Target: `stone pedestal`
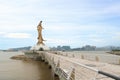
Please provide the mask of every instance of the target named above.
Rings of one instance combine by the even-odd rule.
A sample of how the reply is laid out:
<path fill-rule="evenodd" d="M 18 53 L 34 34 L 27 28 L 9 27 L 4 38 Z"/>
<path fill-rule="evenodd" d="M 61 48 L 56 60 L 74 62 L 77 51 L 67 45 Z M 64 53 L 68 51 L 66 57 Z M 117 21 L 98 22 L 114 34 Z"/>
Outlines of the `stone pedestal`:
<path fill-rule="evenodd" d="M 39 44 L 40 45 L 36 45 L 30 48 L 32 49 L 29 50 L 34 50 L 43 51 L 47 51 L 51 49 L 45 45 Z"/>

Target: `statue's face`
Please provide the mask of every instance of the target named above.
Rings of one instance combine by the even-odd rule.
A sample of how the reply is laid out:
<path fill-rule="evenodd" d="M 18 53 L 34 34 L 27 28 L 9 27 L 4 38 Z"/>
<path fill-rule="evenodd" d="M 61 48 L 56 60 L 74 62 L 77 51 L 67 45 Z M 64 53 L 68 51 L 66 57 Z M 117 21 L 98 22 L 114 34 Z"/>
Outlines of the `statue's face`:
<path fill-rule="evenodd" d="M 42 21 L 39 22 L 42 23 Z"/>

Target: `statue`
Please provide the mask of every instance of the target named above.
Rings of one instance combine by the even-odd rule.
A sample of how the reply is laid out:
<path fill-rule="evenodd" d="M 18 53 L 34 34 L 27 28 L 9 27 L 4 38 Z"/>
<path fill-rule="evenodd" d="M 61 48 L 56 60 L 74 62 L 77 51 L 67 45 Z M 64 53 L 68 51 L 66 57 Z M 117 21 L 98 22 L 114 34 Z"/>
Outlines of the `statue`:
<path fill-rule="evenodd" d="M 45 41 L 42 36 L 42 29 L 43 29 L 42 25 L 42 21 L 40 21 L 37 27 L 38 35 L 37 40 L 38 38 L 38 41 L 36 45 L 30 48 L 32 49 L 29 50 L 36 50 L 41 51 L 50 50 L 50 48 L 46 46 L 43 42 L 44 41 Z"/>
<path fill-rule="evenodd" d="M 42 38 L 42 29 L 43 29 L 42 25 L 42 21 L 41 20 L 37 27 L 38 33 L 38 40 L 37 45 L 41 45 L 40 44 L 44 45 L 43 41 L 45 40 Z"/>

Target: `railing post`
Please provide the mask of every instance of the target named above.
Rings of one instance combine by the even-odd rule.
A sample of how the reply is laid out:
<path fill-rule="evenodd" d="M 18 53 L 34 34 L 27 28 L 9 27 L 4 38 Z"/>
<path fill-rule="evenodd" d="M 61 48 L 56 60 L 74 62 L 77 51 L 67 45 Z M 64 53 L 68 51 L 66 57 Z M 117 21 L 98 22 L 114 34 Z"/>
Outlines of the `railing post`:
<path fill-rule="evenodd" d="M 82 59 L 84 59 L 84 55 L 82 53 L 81 58 Z"/>
<path fill-rule="evenodd" d="M 95 58 L 96 61 L 99 61 L 99 59 L 97 55 Z"/>
<path fill-rule="evenodd" d="M 67 56 L 68 56 L 67 52 L 66 55 Z"/>
<path fill-rule="evenodd" d="M 54 57 L 52 57 L 52 61 L 54 64 Z"/>
<path fill-rule="evenodd" d="M 73 53 L 72 55 L 73 59 L 75 56 Z"/>
<path fill-rule="evenodd" d="M 71 76 L 72 80 L 75 80 L 75 68 L 73 68 L 72 71 Z"/>
<path fill-rule="evenodd" d="M 48 58 L 46 54 L 44 52 L 45 63 L 48 64 Z"/>
<path fill-rule="evenodd" d="M 52 68 L 55 69 L 54 57 L 52 57 L 51 64 Z"/>
<path fill-rule="evenodd" d="M 67 80 L 75 80 L 75 68 L 72 68 L 68 76 Z"/>
<path fill-rule="evenodd" d="M 60 60 L 58 60 L 56 67 L 60 67 Z"/>
<path fill-rule="evenodd" d="M 119 60 L 119 65 L 120 63 L 120 58 Z"/>

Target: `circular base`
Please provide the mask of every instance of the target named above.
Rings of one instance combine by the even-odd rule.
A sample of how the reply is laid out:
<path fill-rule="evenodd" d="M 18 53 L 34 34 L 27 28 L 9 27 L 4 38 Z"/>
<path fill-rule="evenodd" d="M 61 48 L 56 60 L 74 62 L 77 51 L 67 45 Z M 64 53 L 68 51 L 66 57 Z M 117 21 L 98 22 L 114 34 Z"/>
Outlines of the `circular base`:
<path fill-rule="evenodd" d="M 41 45 L 36 45 L 30 48 L 32 49 L 29 50 L 34 50 L 43 51 L 50 50 L 50 48 L 44 45 L 40 44 Z"/>

